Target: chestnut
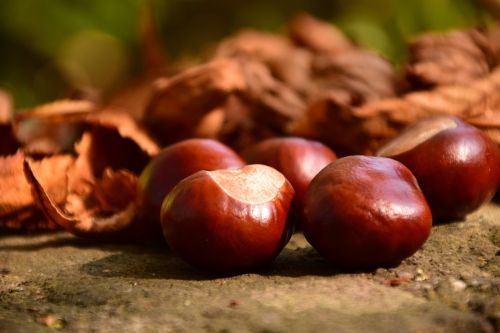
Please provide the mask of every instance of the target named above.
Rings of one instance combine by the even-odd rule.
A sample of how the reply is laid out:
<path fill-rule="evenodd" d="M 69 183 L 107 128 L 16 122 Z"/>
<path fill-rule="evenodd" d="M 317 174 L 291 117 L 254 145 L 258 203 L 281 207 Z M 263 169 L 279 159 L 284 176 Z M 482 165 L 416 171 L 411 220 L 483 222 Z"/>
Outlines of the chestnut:
<path fill-rule="evenodd" d="M 431 231 L 432 221 L 430 210 L 414 176 L 403 164 L 389 158 L 361 156 L 350 156 L 336 160 L 323 169 L 312 181 L 305 196 L 304 207 L 303 233 L 312 246 L 329 261 L 340 267 L 352 269 L 364 269 L 395 264 L 417 251 L 427 239 Z"/>
<path fill-rule="evenodd" d="M 302 206 L 303 199 L 310 182 L 317 173 L 324 167 L 336 159 L 336 154 L 328 147 L 320 142 L 296 137 L 283 137 L 281 138 L 273 138 L 262 141 L 250 147 L 241 153 L 243 157 L 248 163 L 253 163 L 264 164 L 272 167 L 283 173 L 293 186 L 296 193 L 296 201 Z"/>
<path fill-rule="evenodd" d="M 406 129 L 398 136 L 378 150 L 377 155 L 392 158 L 401 162 L 407 166 L 415 176 L 431 208 L 432 213 L 435 220 L 463 219 L 466 215 L 472 212 L 491 199 L 498 187 L 500 179 L 500 151 L 496 144 L 480 130 L 452 116 L 435 116 L 418 122 Z"/>
<path fill-rule="evenodd" d="M 200 171 L 182 180 L 166 197 L 163 203 L 161 213 L 161 223 L 164 235 L 171 250 L 193 266 L 212 272 L 229 273 L 246 270 L 267 264 L 277 256 L 289 240 L 291 233 L 291 227 L 287 220 L 287 216 L 294 194 L 293 188 L 286 178 L 278 171 L 265 165 L 249 165 L 239 169 L 227 169 L 212 171 Z"/>
<path fill-rule="evenodd" d="M 213 170 L 231 168 L 239 168 L 246 164 L 237 153 L 225 145 L 215 140 L 209 139 L 188 139 L 171 145 L 163 149 L 159 153 L 145 168 L 140 175 L 138 185 L 138 197 L 140 214 L 143 220 L 157 228 L 160 235 L 160 211 L 161 205 L 165 197 L 178 182 L 200 170 Z"/>

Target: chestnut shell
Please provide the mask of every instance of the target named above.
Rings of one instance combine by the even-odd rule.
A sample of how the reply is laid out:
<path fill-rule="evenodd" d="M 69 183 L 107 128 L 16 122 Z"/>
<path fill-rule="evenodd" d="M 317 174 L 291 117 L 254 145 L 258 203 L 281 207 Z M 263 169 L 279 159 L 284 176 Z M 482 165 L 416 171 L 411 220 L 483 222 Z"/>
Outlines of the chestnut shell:
<path fill-rule="evenodd" d="M 292 232 L 292 226 L 287 220 L 287 215 L 295 192 L 289 182 L 285 179 L 283 184 L 273 199 L 262 203 L 251 203 L 238 200 L 227 194 L 213 179 L 208 171 L 200 171 L 182 180 L 166 197 L 162 206 L 161 221 L 164 236 L 173 252 L 192 265 L 207 271 L 218 273 L 234 273 L 265 265 L 276 257 L 289 240 Z"/>
<path fill-rule="evenodd" d="M 394 264 L 411 255 L 421 247 L 430 234 L 432 223 L 430 210 L 414 176 L 403 164 L 389 158 L 358 156 L 350 156 L 339 159 L 325 167 L 312 181 L 305 197 L 304 218 L 302 225 L 305 237 L 318 252 L 337 266 L 354 269 L 362 269 Z"/>
<path fill-rule="evenodd" d="M 457 118 L 450 117 L 456 121 L 457 126 L 443 130 L 408 150 L 393 156 L 386 156 L 399 161 L 408 167 L 417 179 L 420 186 L 430 206 L 434 219 L 439 220 L 463 219 L 466 215 L 476 210 L 494 196 L 500 181 L 500 152 L 496 144 L 482 132 L 474 127 L 464 123 Z"/>
<path fill-rule="evenodd" d="M 264 164 L 272 167 L 283 173 L 293 186 L 296 193 L 296 201 L 301 204 L 310 182 L 319 171 L 337 158 L 336 154 L 327 146 L 319 142 L 296 137 L 284 137 L 282 138 L 273 138 L 262 141 L 254 145 L 242 152 L 243 158 L 249 163 L 255 163 Z"/>
<path fill-rule="evenodd" d="M 215 140 L 209 139 L 188 139 L 169 146 L 161 150 L 159 154 L 148 164 L 140 175 L 138 187 L 138 197 L 140 214 L 142 219 L 156 228 L 159 234 L 161 234 L 160 223 L 160 211 L 162 203 L 165 197 L 174 187 L 179 182 L 186 177 L 191 175 L 200 170 L 211 170 L 242 167 L 245 163 L 237 153 L 227 146 Z"/>

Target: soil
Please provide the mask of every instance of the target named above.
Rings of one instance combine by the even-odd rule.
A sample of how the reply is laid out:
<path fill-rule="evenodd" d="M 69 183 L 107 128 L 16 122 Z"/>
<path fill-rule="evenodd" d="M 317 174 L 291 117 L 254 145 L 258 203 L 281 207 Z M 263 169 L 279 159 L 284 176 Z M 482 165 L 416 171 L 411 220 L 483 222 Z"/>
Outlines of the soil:
<path fill-rule="evenodd" d="M 489 204 L 463 221 L 434 226 L 431 236 L 422 249 L 396 267 L 364 272 L 338 271 L 322 259 L 310 246 L 301 234 L 294 235 L 291 241 L 273 264 L 259 271 L 235 276 L 211 276 L 195 270 L 175 257 L 167 248 L 103 243 L 77 238 L 63 231 L 41 234 L 1 234 L 0 239 L 0 332 L 124 332 L 468 332 L 500 332 L 500 205 Z"/>

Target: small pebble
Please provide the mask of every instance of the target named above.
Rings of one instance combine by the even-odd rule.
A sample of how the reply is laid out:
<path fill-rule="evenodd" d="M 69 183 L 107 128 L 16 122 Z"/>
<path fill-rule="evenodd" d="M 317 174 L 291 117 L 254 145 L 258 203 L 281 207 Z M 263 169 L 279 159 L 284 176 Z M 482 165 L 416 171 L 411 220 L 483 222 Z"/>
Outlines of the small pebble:
<path fill-rule="evenodd" d="M 464 281 L 452 278 L 450 278 L 449 281 L 454 291 L 460 291 L 464 290 L 467 286 L 467 285 Z"/>
<path fill-rule="evenodd" d="M 426 281 L 428 278 L 427 274 L 420 268 L 417 268 L 416 270 L 416 274 L 414 278 L 414 281 L 419 282 Z"/>
<path fill-rule="evenodd" d="M 39 318 L 38 321 L 39 323 L 48 327 L 52 329 L 59 330 L 63 329 L 65 325 L 65 323 L 63 319 L 51 314 L 44 317 Z"/>

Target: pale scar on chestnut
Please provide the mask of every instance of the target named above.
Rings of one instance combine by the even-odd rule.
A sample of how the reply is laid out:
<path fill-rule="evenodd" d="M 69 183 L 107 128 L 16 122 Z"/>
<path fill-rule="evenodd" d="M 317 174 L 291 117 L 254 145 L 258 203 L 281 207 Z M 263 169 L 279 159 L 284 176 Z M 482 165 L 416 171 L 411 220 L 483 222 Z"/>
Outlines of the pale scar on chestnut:
<path fill-rule="evenodd" d="M 395 139 L 390 142 L 379 150 L 376 155 L 385 157 L 397 155 L 410 150 L 440 132 L 450 128 L 456 128 L 458 125 L 456 120 L 448 116 L 437 116 L 416 123 L 405 130 Z"/>
<path fill-rule="evenodd" d="M 223 191 L 230 196 L 239 201 L 254 204 L 258 204 L 266 202 L 273 199 L 277 194 L 285 181 L 285 177 L 274 169 L 270 167 L 262 165 L 250 165 L 240 169 L 227 169 L 208 172 L 212 178 Z"/>

